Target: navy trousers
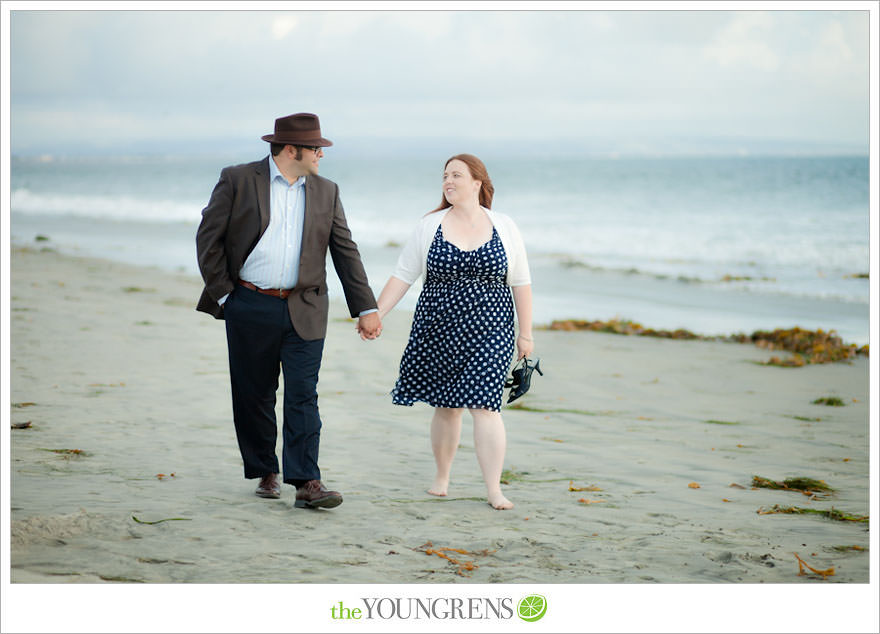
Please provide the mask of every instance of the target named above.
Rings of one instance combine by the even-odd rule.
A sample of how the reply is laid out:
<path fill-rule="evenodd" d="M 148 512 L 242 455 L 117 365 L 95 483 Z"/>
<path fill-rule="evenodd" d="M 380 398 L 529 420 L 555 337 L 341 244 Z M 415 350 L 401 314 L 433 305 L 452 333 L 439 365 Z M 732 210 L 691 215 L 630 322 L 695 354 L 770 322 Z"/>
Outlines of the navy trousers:
<path fill-rule="evenodd" d="M 280 472 L 276 455 L 277 425 L 275 410 L 279 371 L 283 371 L 284 381 L 282 459 L 284 483 L 321 479 L 318 458 L 321 423 L 318 408 L 317 382 L 322 356 L 324 340 L 305 341 L 297 334 L 291 323 L 286 300 L 259 293 L 237 285 L 224 304 L 235 429 L 244 467 L 244 478 L 256 478 Z"/>

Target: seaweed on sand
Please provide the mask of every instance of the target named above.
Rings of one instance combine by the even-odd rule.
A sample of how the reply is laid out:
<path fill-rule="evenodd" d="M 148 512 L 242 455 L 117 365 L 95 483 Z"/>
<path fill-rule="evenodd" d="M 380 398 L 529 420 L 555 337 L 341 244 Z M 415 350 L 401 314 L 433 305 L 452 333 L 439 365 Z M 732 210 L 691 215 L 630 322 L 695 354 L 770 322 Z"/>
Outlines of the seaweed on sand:
<path fill-rule="evenodd" d="M 578 487 L 573 486 L 573 480 L 569 480 L 569 486 L 568 491 L 573 492 L 589 491 L 591 492 L 602 491 L 602 489 L 596 486 Z"/>
<path fill-rule="evenodd" d="M 834 492 L 833 488 L 823 481 L 805 477 L 800 477 L 788 478 L 782 481 L 774 481 L 757 475 L 753 476 L 752 487 L 782 490 L 797 491 L 808 495 L 818 492 Z"/>
<path fill-rule="evenodd" d="M 793 553 L 798 561 L 799 567 L 798 575 L 801 576 L 805 575 L 804 569 L 805 567 L 815 574 L 820 575 L 825 580 L 827 576 L 832 576 L 835 574 L 835 570 L 833 566 L 825 570 L 819 570 L 811 566 L 801 559 L 797 553 Z"/>
<path fill-rule="evenodd" d="M 560 408 L 540 408 L 526 405 L 522 403 L 517 403 L 508 407 L 507 409 L 517 410 L 530 412 L 549 413 L 570 413 L 596 417 L 597 413 L 585 410 Z"/>
<path fill-rule="evenodd" d="M 192 518 L 166 518 L 154 521 L 147 521 L 141 520 L 135 516 L 132 515 L 132 519 L 139 524 L 154 525 L 164 522 L 169 521 L 192 521 Z"/>
<path fill-rule="evenodd" d="M 509 469 L 503 470 L 499 481 L 503 484 L 509 484 L 513 481 L 524 480 L 523 476 L 529 475 L 529 472 L 520 471 L 516 471 Z"/>
<path fill-rule="evenodd" d="M 569 331 L 584 330 L 624 335 L 649 336 L 676 339 L 708 339 L 683 329 L 678 329 L 673 331 L 649 329 L 636 322 L 630 320 L 614 319 L 607 321 L 596 320 L 592 321 L 569 319 L 571 320 L 554 320 L 547 329 L 552 330 L 558 330 Z"/>
<path fill-rule="evenodd" d="M 770 350 L 782 350 L 794 353 L 792 357 L 784 360 L 774 356 L 765 364 L 791 367 L 797 367 L 809 364 L 818 364 L 850 360 L 860 354 L 869 355 L 867 346 L 859 348 L 854 344 L 845 344 L 833 329 L 827 332 L 822 330 L 810 331 L 796 327 L 791 329 L 777 329 L 771 332 L 757 331 L 751 335 L 751 339 L 758 347 Z"/>
<path fill-rule="evenodd" d="M 814 514 L 822 516 L 835 521 L 846 521 L 864 523 L 869 523 L 869 516 L 857 516 L 832 508 L 828 510 L 813 509 L 793 506 L 785 506 L 775 505 L 767 510 L 761 508 L 756 512 L 760 515 L 775 514 Z"/>
<path fill-rule="evenodd" d="M 525 476 L 531 476 L 531 472 L 521 471 L 516 471 L 512 469 L 506 469 L 501 472 L 500 483 L 503 484 L 508 485 L 515 481 L 535 483 L 543 483 L 564 481 L 571 478 L 566 477 L 543 479 L 526 478 Z"/>
<path fill-rule="evenodd" d="M 73 457 L 77 457 L 88 456 L 89 454 L 83 450 L 79 449 L 70 449 L 66 448 L 62 449 L 55 449 L 41 448 L 41 450 L 51 452 L 56 454 L 68 460 Z"/>
<path fill-rule="evenodd" d="M 480 567 L 472 560 L 459 561 L 446 553 L 452 552 L 463 555 L 482 556 L 487 556 L 497 551 L 485 549 L 481 551 L 473 552 L 463 549 L 444 547 L 436 547 L 429 541 L 424 544 L 412 550 L 423 552 L 428 555 L 435 555 L 448 561 L 457 567 L 456 574 L 467 577 L 473 576 L 464 572 L 466 571 L 471 572 Z"/>
<path fill-rule="evenodd" d="M 751 335 L 739 334 L 724 336 L 704 336 L 682 329 L 670 331 L 646 328 L 639 323 L 628 320 L 616 318 L 608 321 L 594 320 L 556 320 L 542 329 L 569 331 L 583 330 L 623 335 L 647 336 L 681 340 L 719 341 L 741 343 L 752 343 L 763 349 L 787 351 L 794 353 L 790 358 L 782 359 L 775 356 L 760 365 L 773 365 L 785 367 L 801 367 L 805 365 L 847 361 L 859 355 L 868 356 L 869 352 L 868 344 L 858 348 L 855 344 L 845 344 L 834 330 L 826 331 L 819 329 L 815 331 L 806 330 L 799 327 L 769 331 L 755 331 Z"/>

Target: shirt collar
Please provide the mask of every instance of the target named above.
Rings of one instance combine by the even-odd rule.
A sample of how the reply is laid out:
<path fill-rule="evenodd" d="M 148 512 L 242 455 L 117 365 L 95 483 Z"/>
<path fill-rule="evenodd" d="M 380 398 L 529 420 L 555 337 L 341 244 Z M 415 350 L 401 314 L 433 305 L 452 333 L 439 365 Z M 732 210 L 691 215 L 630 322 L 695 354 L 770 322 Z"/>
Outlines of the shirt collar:
<path fill-rule="evenodd" d="M 269 156 L 270 176 L 270 182 L 273 182 L 277 178 L 281 178 L 284 184 L 288 185 L 287 179 L 284 176 L 280 171 L 273 157 Z M 305 176 L 300 176 L 292 185 L 296 187 L 303 187 L 305 183 Z"/>

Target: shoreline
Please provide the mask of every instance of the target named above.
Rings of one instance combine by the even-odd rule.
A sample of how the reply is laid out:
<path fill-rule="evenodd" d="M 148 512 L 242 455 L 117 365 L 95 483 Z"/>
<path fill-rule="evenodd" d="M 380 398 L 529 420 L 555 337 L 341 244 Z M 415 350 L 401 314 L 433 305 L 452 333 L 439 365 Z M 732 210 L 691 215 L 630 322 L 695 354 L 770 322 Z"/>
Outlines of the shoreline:
<path fill-rule="evenodd" d="M 535 291 L 535 326 L 549 327 L 553 321 L 627 321 L 648 324 L 649 328 L 660 330 L 685 330 L 704 338 L 723 338 L 761 331 L 800 329 L 836 333 L 848 344 L 867 345 L 870 338 L 870 306 L 841 299 L 766 294 L 725 285 L 697 284 L 659 276 L 607 269 L 598 271 L 585 267 L 566 267 L 556 255 L 538 255 L 531 260 Z M 67 244 L 75 234 L 61 234 L 63 242 L 57 242 L 49 230 L 37 240 L 26 242 L 14 233 L 10 249 L 49 250 L 68 257 L 88 258 L 150 268 L 166 274 L 188 274 L 199 280 L 199 273 L 190 255 L 194 256 L 194 245 L 179 245 L 179 232 L 168 227 L 145 224 L 142 242 L 116 248 L 115 255 L 95 255 L 96 245 L 71 246 Z M 399 248 L 387 246 L 383 248 L 361 248 L 372 288 L 377 297 L 392 270 Z M 332 266 L 328 264 L 327 282 L 331 301 L 343 302 L 343 292 Z M 115 222 L 103 227 L 100 232 L 107 244 L 119 239 L 128 223 Z M 417 281 L 395 310 L 414 310 L 420 285 Z M 157 238 L 162 246 L 160 250 L 147 249 L 147 244 Z M 187 266 L 169 266 L 165 262 L 192 262 Z M 571 295 L 572 287 L 585 289 L 583 293 Z"/>

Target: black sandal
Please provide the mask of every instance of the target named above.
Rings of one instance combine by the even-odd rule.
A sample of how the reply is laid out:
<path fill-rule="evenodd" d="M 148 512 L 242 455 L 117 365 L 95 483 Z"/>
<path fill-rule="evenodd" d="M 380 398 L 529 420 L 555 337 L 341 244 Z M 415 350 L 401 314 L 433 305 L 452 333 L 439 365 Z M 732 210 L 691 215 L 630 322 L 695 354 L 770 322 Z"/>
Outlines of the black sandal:
<path fill-rule="evenodd" d="M 527 393 L 530 388 L 531 375 L 533 371 L 537 371 L 543 377 L 543 373 L 539 367 L 540 359 L 538 359 L 532 364 L 530 359 L 523 357 L 521 360 L 521 367 L 514 367 L 512 374 L 504 384 L 504 388 L 510 388 L 510 393 L 507 403 L 510 403 Z"/>

